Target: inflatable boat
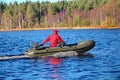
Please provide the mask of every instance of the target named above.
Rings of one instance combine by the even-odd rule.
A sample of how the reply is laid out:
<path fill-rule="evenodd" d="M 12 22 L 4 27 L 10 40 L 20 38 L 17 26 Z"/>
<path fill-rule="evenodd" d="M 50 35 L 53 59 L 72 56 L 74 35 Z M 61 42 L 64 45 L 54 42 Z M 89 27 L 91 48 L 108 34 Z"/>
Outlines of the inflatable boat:
<path fill-rule="evenodd" d="M 27 49 L 24 53 L 25 54 L 17 55 L 13 55 L 9 56 L 11 55 L 4 56 L 0 56 L 0 61 L 3 60 L 7 60 L 20 59 L 33 58 L 40 57 L 44 57 L 42 58 L 47 57 L 66 57 L 77 56 L 90 57 L 93 55 L 87 54 L 87 55 L 83 53 L 87 51 L 88 51 L 94 47 L 95 46 L 95 42 L 92 40 L 86 40 L 76 43 L 67 45 L 62 47 L 58 47 L 52 48 L 41 46 L 41 47 L 36 49 L 32 48 L 32 47 Z"/>
<path fill-rule="evenodd" d="M 77 43 L 75 43 L 71 44 L 63 46 L 64 47 L 57 47 L 53 48 L 45 47 L 42 46 L 42 47 L 38 49 L 30 48 L 27 50 L 26 50 L 24 54 L 30 57 L 47 57 L 54 56 L 58 54 L 62 55 L 61 54 L 63 55 L 63 52 L 67 57 L 67 55 L 71 55 L 67 53 L 70 51 L 74 51 L 74 52 L 79 53 L 75 55 L 80 55 L 80 54 L 90 50 L 91 49 L 95 46 L 95 42 L 92 40 L 85 40 Z M 74 55 L 73 52 L 71 54 L 72 55 Z"/>

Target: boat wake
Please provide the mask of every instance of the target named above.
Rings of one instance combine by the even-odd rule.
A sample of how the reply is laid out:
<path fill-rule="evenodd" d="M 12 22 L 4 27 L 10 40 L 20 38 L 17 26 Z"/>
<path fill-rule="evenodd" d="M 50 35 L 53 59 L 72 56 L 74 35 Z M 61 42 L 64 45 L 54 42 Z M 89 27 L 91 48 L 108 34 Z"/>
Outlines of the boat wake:
<path fill-rule="evenodd" d="M 77 56 L 79 54 L 75 51 L 68 51 L 66 52 L 59 52 L 52 55 L 50 56 L 55 57 L 68 57 Z"/>
<path fill-rule="evenodd" d="M 30 58 L 29 56 L 23 54 L 21 55 L 12 55 L 8 56 L 10 55 L 4 56 L 0 56 L 0 61 L 5 60 L 6 60 L 19 59 Z"/>
<path fill-rule="evenodd" d="M 88 53 L 78 53 L 75 51 L 68 51 L 64 52 L 58 52 L 50 56 L 47 57 L 54 57 L 58 58 L 67 57 L 72 57 L 76 56 L 83 57 L 93 57 L 93 55 Z M 31 57 L 27 55 L 23 54 L 19 54 L 21 55 L 12 55 L 0 56 L 0 61 L 6 60 L 10 60 L 21 59 L 27 59 L 34 58 L 36 57 Z M 43 56 L 40 58 L 45 58 Z"/>

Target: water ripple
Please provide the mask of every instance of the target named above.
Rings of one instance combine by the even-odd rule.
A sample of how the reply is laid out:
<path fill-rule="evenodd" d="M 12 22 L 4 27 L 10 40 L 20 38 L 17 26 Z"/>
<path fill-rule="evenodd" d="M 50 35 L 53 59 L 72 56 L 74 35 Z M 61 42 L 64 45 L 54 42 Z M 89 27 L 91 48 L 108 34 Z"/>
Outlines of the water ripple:
<path fill-rule="evenodd" d="M 120 78 L 120 57 L 119 59 L 120 51 L 119 49 L 120 45 L 120 29 L 116 30 L 108 30 L 104 29 L 98 30 L 91 29 L 93 30 L 87 29 L 80 30 L 78 29 L 72 30 L 67 29 L 69 30 L 60 30 L 59 33 L 67 44 L 77 42 L 88 39 L 92 39 L 96 42 L 96 46 L 91 50 L 87 53 L 93 54 L 95 56 L 90 58 L 78 57 L 65 58 L 57 59 L 49 59 L 51 58 L 43 59 L 30 59 L 14 60 L 4 61 L 0 61 L 0 80 L 119 80 Z M 32 30 L 34 31 L 18 31 L 4 32 L 0 32 L 0 56 L 7 55 L 15 55 L 22 54 L 29 46 L 29 42 L 32 41 L 39 42 L 39 44 L 41 43 L 43 39 L 51 33 L 51 30 L 44 30 L 36 31 Z M 47 43 L 46 46 L 48 45 Z"/>

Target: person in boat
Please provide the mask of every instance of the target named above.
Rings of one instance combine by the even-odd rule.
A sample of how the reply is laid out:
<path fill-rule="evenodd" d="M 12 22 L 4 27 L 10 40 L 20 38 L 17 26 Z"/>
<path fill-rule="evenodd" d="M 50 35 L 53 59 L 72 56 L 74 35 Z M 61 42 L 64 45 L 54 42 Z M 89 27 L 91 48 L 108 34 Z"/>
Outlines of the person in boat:
<path fill-rule="evenodd" d="M 61 47 L 65 45 L 65 44 L 61 37 L 59 36 L 58 31 L 57 29 L 54 29 L 52 34 L 51 34 L 44 40 L 43 40 L 41 45 L 39 46 L 42 46 L 49 41 L 50 47 L 51 48 L 57 47 L 57 46 Z"/>

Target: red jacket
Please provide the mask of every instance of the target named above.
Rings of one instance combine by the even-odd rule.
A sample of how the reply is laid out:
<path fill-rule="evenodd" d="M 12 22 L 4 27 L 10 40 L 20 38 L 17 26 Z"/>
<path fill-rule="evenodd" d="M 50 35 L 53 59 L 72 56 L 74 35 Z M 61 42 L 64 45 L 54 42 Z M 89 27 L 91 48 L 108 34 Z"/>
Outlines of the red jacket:
<path fill-rule="evenodd" d="M 50 35 L 44 40 L 43 40 L 42 44 L 44 44 L 49 41 L 50 43 L 50 47 L 52 48 L 58 46 L 58 42 L 63 42 L 62 38 L 55 32 L 52 32 L 54 33 Z"/>

